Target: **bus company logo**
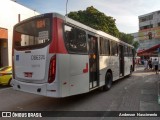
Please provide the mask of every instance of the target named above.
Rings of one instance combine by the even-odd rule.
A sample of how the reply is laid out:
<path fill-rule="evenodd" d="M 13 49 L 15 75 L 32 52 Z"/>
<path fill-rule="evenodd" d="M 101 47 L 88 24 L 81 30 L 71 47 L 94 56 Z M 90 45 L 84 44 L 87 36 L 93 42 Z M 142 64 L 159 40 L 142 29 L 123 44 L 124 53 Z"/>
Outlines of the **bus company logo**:
<path fill-rule="evenodd" d="M 11 112 L 2 112 L 2 117 L 11 117 Z"/>

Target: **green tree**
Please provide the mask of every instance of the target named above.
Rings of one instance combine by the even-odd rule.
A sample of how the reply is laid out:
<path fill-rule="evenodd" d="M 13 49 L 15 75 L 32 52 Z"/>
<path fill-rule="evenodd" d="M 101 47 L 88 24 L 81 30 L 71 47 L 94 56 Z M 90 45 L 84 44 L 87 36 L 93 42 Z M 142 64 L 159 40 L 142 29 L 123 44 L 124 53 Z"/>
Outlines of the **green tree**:
<path fill-rule="evenodd" d="M 105 32 L 116 37 L 120 36 L 119 35 L 119 31 L 116 26 L 115 21 L 115 19 L 113 17 L 107 16 L 103 13 L 99 11 L 92 6 L 90 8 L 89 6 L 86 10 L 82 11 L 82 10 L 75 12 L 71 12 L 68 14 L 68 18 L 69 17 L 84 24 L 93 28 L 97 30 L 100 30 Z"/>
<path fill-rule="evenodd" d="M 69 17 L 84 24 L 93 28 L 97 30 L 100 30 L 109 34 L 113 36 L 117 37 L 121 40 L 132 45 L 133 43 L 133 36 L 129 35 L 131 34 L 122 33 L 124 32 L 119 32 L 119 30 L 117 28 L 115 21 L 116 21 L 113 17 L 105 15 L 105 14 L 99 11 L 95 8 L 92 6 L 87 8 L 85 9 L 87 10 L 83 10 L 71 12 L 68 14 L 68 18 Z"/>
<path fill-rule="evenodd" d="M 121 32 L 119 34 L 119 39 L 127 43 L 132 45 L 133 43 L 133 41 L 134 37 L 130 34 L 128 34 Z"/>
<path fill-rule="evenodd" d="M 134 41 L 133 44 L 133 45 L 135 49 L 136 50 L 137 50 L 139 46 L 139 42 L 138 41 Z"/>

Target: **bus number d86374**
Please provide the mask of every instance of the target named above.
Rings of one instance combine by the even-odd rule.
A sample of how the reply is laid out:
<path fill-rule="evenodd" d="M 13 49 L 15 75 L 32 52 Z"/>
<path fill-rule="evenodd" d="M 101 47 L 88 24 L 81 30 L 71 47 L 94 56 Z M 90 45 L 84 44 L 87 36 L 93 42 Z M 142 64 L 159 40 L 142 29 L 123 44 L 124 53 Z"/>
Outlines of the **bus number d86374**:
<path fill-rule="evenodd" d="M 31 60 L 45 60 L 45 55 L 32 55 L 31 58 Z"/>

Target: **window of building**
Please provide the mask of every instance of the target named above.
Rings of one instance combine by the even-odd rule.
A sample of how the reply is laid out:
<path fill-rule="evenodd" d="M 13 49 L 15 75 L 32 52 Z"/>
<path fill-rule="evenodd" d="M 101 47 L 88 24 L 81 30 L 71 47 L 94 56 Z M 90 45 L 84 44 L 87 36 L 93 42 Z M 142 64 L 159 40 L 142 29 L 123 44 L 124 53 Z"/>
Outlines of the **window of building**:
<path fill-rule="evenodd" d="M 140 27 L 140 30 L 149 29 L 149 28 L 153 28 L 153 24 L 151 24 L 149 25 Z"/>
<path fill-rule="evenodd" d="M 139 22 L 143 22 L 151 20 L 153 20 L 153 15 L 149 15 L 144 17 L 139 18 Z"/>
<path fill-rule="evenodd" d="M 65 41 L 66 47 L 69 53 L 79 53 L 86 54 L 87 52 L 87 47 L 86 36 L 86 32 L 83 30 L 73 27 L 65 25 L 64 29 L 65 33 Z"/>
<path fill-rule="evenodd" d="M 148 20 L 153 20 L 153 15 L 149 15 L 148 18 Z"/>
<path fill-rule="evenodd" d="M 146 19 L 144 16 L 144 18 L 140 18 L 139 21 L 139 22 L 143 22 L 147 20 Z"/>

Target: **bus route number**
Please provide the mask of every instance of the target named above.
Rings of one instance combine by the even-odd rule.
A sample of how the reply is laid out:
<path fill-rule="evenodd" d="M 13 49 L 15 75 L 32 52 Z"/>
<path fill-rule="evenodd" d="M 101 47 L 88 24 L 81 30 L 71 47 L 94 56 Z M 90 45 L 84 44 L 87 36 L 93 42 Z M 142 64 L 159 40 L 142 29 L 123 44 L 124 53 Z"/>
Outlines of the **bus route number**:
<path fill-rule="evenodd" d="M 45 28 L 45 20 L 38 20 L 36 24 L 37 26 L 37 28 Z"/>

